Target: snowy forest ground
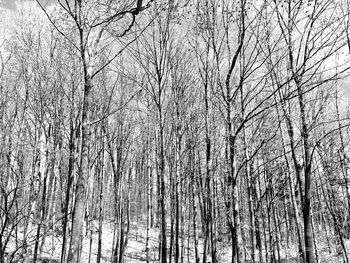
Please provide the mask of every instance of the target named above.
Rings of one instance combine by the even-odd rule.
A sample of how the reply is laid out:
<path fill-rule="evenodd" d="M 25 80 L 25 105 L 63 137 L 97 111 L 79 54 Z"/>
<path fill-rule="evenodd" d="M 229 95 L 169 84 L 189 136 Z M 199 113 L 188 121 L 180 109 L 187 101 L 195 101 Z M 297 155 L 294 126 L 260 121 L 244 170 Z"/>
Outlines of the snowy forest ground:
<path fill-rule="evenodd" d="M 159 229 L 155 228 L 149 229 L 149 251 L 147 256 L 146 242 L 147 236 L 147 228 L 145 224 L 135 223 L 131 223 L 124 258 L 124 263 L 153 262 L 159 262 L 158 240 L 159 234 Z M 53 263 L 60 262 L 60 258 L 62 249 L 62 235 L 54 232 L 48 232 L 41 237 L 40 244 L 42 244 L 38 258 L 36 262 L 43 263 Z M 337 262 L 345 262 L 341 253 L 335 244 L 335 240 L 329 237 L 327 238 L 319 232 L 317 239 L 317 248 L 318 252 L 317 259 L 318 263 Z M 98 240 L 98 229 L 94 227 L 94 232 L 88 233 L 85 237 L 83 242 L 82 261 L 85 263 L 96 262 L 97 258 Z M 113 230 L 113 223 L 104 223 L 102 233 L 102 255 L 100 261 L 102 263 L 112 262 Z M 180 248 L 183 256 L 179 262 L 195 262 L 195 254 L 193 236 L 184 235 L 182 249 L 182 243 L 180 240 Z M 281 262 L 299 262 L 297 248 L 296 244 L 290 242 L 289 247 L 284 243 L 280 244 L 281 250 L 280 252 Z M 217 253 L 219 262 L 225 263 L 231 261 L 231 245 L 230 241 L 227 237 L 223 237 L 217 244 Z M 17 256 L 11 260 L 8 258 L 6 262 L 16 262 L 29 263 L 33 262 L 34 242 L 27 247 L 27 254 L 16 253 Z M 242 254 L 243 262 L 253 262 L 250 258 L 250 250 L 247 248 L 241 250 Z M 203 254 L 203 237 L 199 236 L 199 242 L 198 247 L 200 262 L 202 262 Z M 6 252 L 9 256 L 14 250 L 15 244 L 13 239 Z M 345 246 L 350 252 L 350 240 L 346 240 Z M 259 262 L 259 252 L 256 251 L 255 262 Z M 266 258 L 266 252 L 262 251 L 264 262 Z M 92 225 L 97 226 L 99 222 L 92 222 Z M 168 241 L 170 237 L 170 229 L 168 229 Z M 34 240 L 34 234 L 33 237 L 28 239 Z"/>

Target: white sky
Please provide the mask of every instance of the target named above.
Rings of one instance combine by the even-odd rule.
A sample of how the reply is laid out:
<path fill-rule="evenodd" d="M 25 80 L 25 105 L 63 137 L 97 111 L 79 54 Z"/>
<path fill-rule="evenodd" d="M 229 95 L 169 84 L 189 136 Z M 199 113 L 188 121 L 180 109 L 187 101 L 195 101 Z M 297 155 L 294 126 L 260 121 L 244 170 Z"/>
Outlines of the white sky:
<path fill-rule="evenodd" d="M 0 0 L 0 6 L 10 9 L 15 9 L 16 5 L 16 2 L 20 2 L 25 1 L 27 0 Z M 56 2 L 56 0 L 39 0 L 44 6 Z M 36 1 L 34 0 L 28 0 L 31 1 Z"/>

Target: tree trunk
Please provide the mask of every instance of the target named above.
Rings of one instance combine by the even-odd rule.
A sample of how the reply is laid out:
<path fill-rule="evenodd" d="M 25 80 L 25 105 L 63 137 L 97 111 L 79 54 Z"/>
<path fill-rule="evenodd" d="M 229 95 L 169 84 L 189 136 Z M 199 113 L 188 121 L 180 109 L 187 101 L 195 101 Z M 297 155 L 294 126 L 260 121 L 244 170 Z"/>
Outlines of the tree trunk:
<path fill-rule="evenodd" d="M 304 160 L 303 166 L 304 168 L 304 187 L 303 213 L 304 231 L 305 253 L 305 263 L 314 263 L 315 259 L 314 257 L 313 244 L 312 232 L 311 219 L 311 168 L 312 162 L 310 153 L 309 136 L 309 132 L 306 121 L 305 105 L 304 100 L 302 88 L 299 83 L 300 79 L 296 77 L 295 80 L 297 86 L 299 106 L 300 108 L 301 130 L 301 135 L 303 144 Z"/>
<path fill-rule="evenodd" d="M 90 128 L 88 123 L 89 119 L 90 92 L 92 87 L 91 78 L 87 72 L 86 64 L 84 67 L 84 73 L 85 77 L 84 80 L 85 84 L 84 86 L 83 103 L 81 119 L 81 135 L 80 158 L 80 165 L 77 178 L 75 196 L 75 201 L 73 213 L 72 224 L 72 228 L 71 239 L 68 257 L 68 263 L 78 263 L 80 262 L 83 237 L 84 211 L 85 213 L 85 191 L 87 178 L 89 171 L 89 154 L 88 152 L 89 146 Z M 85 60 L 85 53 L 81 56 L 84 58 L 83 61 Z"/>

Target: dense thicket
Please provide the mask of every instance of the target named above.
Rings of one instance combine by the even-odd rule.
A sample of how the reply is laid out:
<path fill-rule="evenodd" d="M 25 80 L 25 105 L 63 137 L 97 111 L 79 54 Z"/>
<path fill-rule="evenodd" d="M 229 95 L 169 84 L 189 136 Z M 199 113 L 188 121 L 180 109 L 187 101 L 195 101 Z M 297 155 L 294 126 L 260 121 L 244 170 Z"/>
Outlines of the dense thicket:
<path fill-rule="evenodd" d="M 348 1 L 182 0 L 158 1 L 59 0 L 46 8 L 40 1 L 18 3 L 16 10 L 1 9 L 0 86 L 0 262 L 43 262 L 49 258 L 65 262 L 207 262 L 349 262 L 350 232 L 349 131 L 349 88 L 350 8 Z"/>

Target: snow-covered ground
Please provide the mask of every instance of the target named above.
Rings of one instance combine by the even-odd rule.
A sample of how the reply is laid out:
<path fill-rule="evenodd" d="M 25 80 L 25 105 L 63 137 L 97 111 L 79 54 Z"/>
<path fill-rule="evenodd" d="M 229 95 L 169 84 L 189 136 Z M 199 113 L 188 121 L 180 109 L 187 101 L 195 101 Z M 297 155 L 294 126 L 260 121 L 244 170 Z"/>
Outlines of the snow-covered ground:
<path fill-rule="evenodd" d="M 147 257 L 149 262 L 158 262 L 158 245 L 159 229 L 154 228 L 149 230 L 149 248 L 147 256 L 146 243 L 147 231 L 145 225 L 139 224 L 132 224 L 130 229 L 128 241 L 124 259 L 124 263 L 130 263 L 147 262 Z M 50 234 L 45 237 L 45 241 L 40 254 L 38 262 L 44 262 L 48 263 L 59 262 L 62 248 L 62 237 L 58 235 Z M 317 242 L 318 260 L 320 263 L 333 262 L 343 262 L 342 256 L 337 252 L 337 248 L 333 239 L 328 239 L 328 242 L 324 237 L 319 236 Z M 104 223 L 102 231 L 102 252 L 101 263 L 111 262 L 113 239 L 113 224 Z M 90 240 L 90 236 L 85 237 L 83 243 L 82 262 L 96 262 L 98 235 L 97 233 L 93 233 Z M 225 240 L 217 243 L 217 253 L 219 262 L 225 263 L 231 261 L 231 253 L 230 244 Z M 297 262 L 297 246 L 293 244 L 288 247 L 281 245 L 280 255 L 284 262 Z M 195 262 L 195 255 L 193 239 L 188 240 L 186 236 L 184 239 L 184 262 Z M 27 254 L 20 257 L 16 257 L 16 262 L 28 263 L 32 261 L 32 257 L 34 242 L 29 247 Z M 200 259 L 202 260 L 203 240 L 199 239 L 198 247 Z M 5 252 L 13 252 L 14 244 L 12 241 Z M 242 249 L 242 253 L 246 253 L 247 262 L 253 262 L 249 260 L 249 252 Z M 348 251 L 350 251 L 350 242 L 346 239 L 346 246 Z M 256 260 L 258 263 L 259 255 L 258 250 L 256 253 Z M 262 252 L 264 260 L 267 253 Z"/>

